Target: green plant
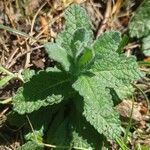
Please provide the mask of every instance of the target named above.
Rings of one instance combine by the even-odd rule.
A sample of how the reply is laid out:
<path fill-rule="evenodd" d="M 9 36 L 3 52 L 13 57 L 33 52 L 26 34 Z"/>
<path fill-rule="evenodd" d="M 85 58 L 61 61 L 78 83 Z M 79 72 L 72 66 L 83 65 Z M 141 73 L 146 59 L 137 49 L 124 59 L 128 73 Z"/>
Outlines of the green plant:
<path fill-rule="evenodd" d="M 149 5 L 150 7 L 150 0 L 143 0 L 143 1 L 139 7 L 135 12 L 129 24 L 129 32 L 131 37 L 141 38 L 142 44 L 142 48 L 143 52 L 146 56 L 150 56 L 150 43 L 149 45 L 150 37 L 150 10 Z"/>
<path fill-rule="evenodd" d="M 118 113 L 116 111 L 113 102 L 116 103 L 118 99 L 126 98 L 132 94 L 133 89 L 130 83 L 140 78 L 142 75 L 138 69 L 138 66 L 134 57 L 127 57 L 123 54 L 118 54 L 118 48 L 120 48 L 121 38 L 120 33 L 115 31 L 107 32 L 104 33 L 93 42 L 93 35 L 88 17 L 84 9 L 77 5 L 71 5 L 65 12 L 66 27 L 58 36 L 55 43 L 46 43 L 45 46 L 46 51 L 51 59 L 55 60 L 57 63 L 55 68 L 47 68 L 49 69 L 37 73 L 30 71 L 23 75 L 26 82 L 23 86 L 19 88 L 16 94 L 13 98 L 13 108 L 14 112 L 12 112 L 8 115 L 8 119 L 12 124 L 21 125 L 21 123 L 26 122 L 26 116 L 28 121 L 34 130 L 32 133 L 30 130 L 28 124 L 25 124 L 26 129 L 26 139 L 36 141 L 40 146 L 44 142 L 48 143 L 49 147 L 58 149 L 62 148 L 71 149 L 71 148 L 78 149 L 101 149 L 102 141 L 105 141 L 105 137 L 109 140 L 114 140 L 120 138 L 121 127 Z M 45 133 L 44 140 L 42 138 Z M 34 145 L 31 141 L 30 145 Z M 24 147 L 28 147 L 27 143 Z"/>
<path fill-rule="evenodd" d="M 9 82 L 9 80 L 11 80 L 14 76 L 14 74 L 13 74 L 1 66 L 0 67 L 0 73 L 4 73 L 7 75 L 5 76 L 4 77 L 0 79 L 0 88 L 1 88 Z"/>
<path fill-rule="evenodd" d="M 14 74 L 9 71 L 3 67 L 1 65 L 0 68 L 0 72 L 2 76 L 0 80 L 0 88 L 1 88 L 7 84 L 11 79 L 16 78 L 17 78 L 23 81 L 23 80 L 20 74 L 18 73 L 14 73 Z"/>

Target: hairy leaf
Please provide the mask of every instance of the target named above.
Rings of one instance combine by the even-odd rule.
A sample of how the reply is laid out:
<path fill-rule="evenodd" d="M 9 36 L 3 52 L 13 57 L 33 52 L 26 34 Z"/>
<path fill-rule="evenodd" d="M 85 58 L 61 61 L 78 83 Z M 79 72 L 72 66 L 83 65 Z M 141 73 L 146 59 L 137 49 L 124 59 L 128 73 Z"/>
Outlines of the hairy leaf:
<path fill-rule="evenodd" d="M 108 88 L 112 88 L 116 90 L 117 94 L 119 95 L 121 99 L 124 97 L 119 91 L 121 88 L 126 87 L 127 93 L 130 92 L 130 87 L 128 90 L 128 87 L 132 81 L 139 79 L 141 75 L 140 74 L 137 67 L 138 67 L 136 62 L 134 58 L 127 58 L 124 56 L 117 57 L 112 55 L 111 56 L 105 57 L 102 59 L 97 60 L 93 66 L 92 70 L 94 74 L 98 76 L 100 80 L 100 84 L 103 85 Z"/>
<path fill-rule="evenodd" d="M 79 120 L 81 121 L 77 120 L 79 121 L 75 122 L 76 123 L 72 128 L 71 132 L 72 138 L 71 143 L 72 147 L 76 148 L 76 149 L 80 148 L 88 150 L 99 149 L 101 149 L 102 144 L 101 141 L 103 140 L 102 136 L 99 135 L 98 132 L 97 132 L 92 128 L 93 127 L 86 122 L 88 121 Z"/>
<path fill-rule="evenodd" d="M 74 31 L 79 28 L 84 28 L 88 30 L 92 29 L 91 28 L 91 24 L 87 14 L 86 10 L 81 7 L 79 6 L 81 5 L 77 5 L 76 4 L 72 5 L 66 10 L 64 15 L 66 22 L 66 28 L 68 29 L 72 29 L 72 31 Z"/>
<path fill-rule="evenodd" d="M 50 58 L 51 58 L 56 61 L 60 63 L 66 71 L 69 71 L 70 65 L 70 64 L 69 60 L 68 55 L 65 49 L 64 49 L 55 43 L 46 43 L 45 46 L 45 48 Z"/>
<path fill-rule="evenodd" d="M 150 56 L 150 35 L 148 35 L 148 36 L 142 39 L 142 46 L 143 52 L 146 56 Z"/>
<path fill-rule="evenodd" d="M 35 76 L 35 70 L 25 69 L 24 71 L 23 69 L 22 76 L 24 81 L 27 82 L 31 79 L 34 74 Z"/>
<path fill-rule="evenodd" d="M 92 32 L 91 29 L 91 24 L 88 18 L 87 13 L 85 10 L 78 5 L 71 5 L 70 7 L 66 9 L 64 17 L 65 17 L 65 26 L 66 24 L 64 31 L 61 32 L 56 39 L 56 43 L 61 45 L 62 47 L 66 49 L 69 55 L 73 56 L 73 53 L 74 49 L 72 49 L 72 48 L 75 43 L 72 41 L 81 41 L 82 39 L 82 43 L 84 39 L 84 41 L 86 44 L 86 45 L 91 43 L 93 38 Z M 82 37 L 80 32 L 82 29 Z M 88 37 L 90 38 L 87 38 Z"/>
<path fill-rule="evenodd" d="M 70 131 L 69 119 L 68 117 L 64 118 L 60 118 L 60 116 L 57 116 L 57 117 L 54 121 L 47 134 L 47 143 L 57 145 L 56 149 L 61 149 L 63 146 L 65 149 L 69 149 L 70 145 L 71 136 Z M 56 123 L 55 125 L 53 124 Z"/>
<path fill-rule="evenodd" d="M 78 62 L 80 68 L 87 66 L 88 66 L 88 64 L 92 61 L 94 57 L 94 53 L 93 53 L 92 49 L 88 48 L 85 48 L 85 49 L 81 55 Z"/>
<path fill-rule="evenodd" d="M 112 139 L 113 139 L 119 136 L 120 134 L 120 124 L 119 117 L 115 110 L 113 109 L 113 105 L 109 91 L 106 90 L 103 85 L 99 84 L 99 78 L 95 77 L 81 76 L 73 85 L 73 86 L 79 93 L 84 99 L 84 109 L 83 114 L 86 118 L 95 128 L 100 134 L 104 134 L 107 138 Z"/>
<path fill-rule="evenodd" d="M 41 108 L 42 107 L 59 103 L 62 100 L 62 96 L 60 95 L 56 96 L 54 95 L 46 97 L 44 100 L 36 100 L 34 101 L 26 99 L 24 95 L 23 94 L 24 89 L 22 88 L 23 87 L 19 88 L 16 94 L 13 98 L 13 110 L 19 113 L 20 114 L 30 113 Z"/>
<path fill-rule="evenodd" d="M 93 47 L 94 51 L 97 53 L 96 58 L 91 70 L 95 75 L 99 77 L 99 83 L 104 86 L 108 88 L 112 88 L 116 91 L 118 95 L 121 99 L 127 97 L 127 95 L 133 91 L 130 84 L 133 81 L 138 79 L 143 75 L 139 72 L 138 67 L 138 65 L 134 57 L 128 57 L 128 58 L 122 54 L 120 56 L 117 52 L 118 46 L 119 46 L 120 36 L 118 33 L 119 32 L 110 32 L 106 33 L 105 33 L 100 37 L 102 38 L 98 38 Z M 107 44 L 103 41 L 108 40 L 110 40 L 109 41 L 107 45 L 104 44 Z M 126 90 L 123 93 L 122 89 Z"/>
<path fill-rule="evenodd" d="M 98 37 L 94 43 L 93 48 L 95 52 L 96 57 L 101 57 L 99 58 L 106 57 L 107 57 L 107 55 L 115 54 L 118 49 L 118 47 L 121 41 L 121 37 L 119 32 L 115 31 L 110 31 L 112 32 L 106 32 L 102 34 L 102 35 Z"/>
<path fill-rule="evenodd" d="M 72 138 L 71 145 L 74 145 L 74 147 L 79 147 L 87 149 L 101 149 L 102 145 L 102 144 L 104 140 L 103 136 L 98 133 L 90 123 L 86 121 L 86 120 L 82 115 L 83 108 L 83 98 L 79 95 L 78 95 L 74 98 L 74 102 L 75 106 L 73 106 L 74 110 L 71 117 L 72 118 L 71 120 L 72 126 L 71 130 L 72 134 Z M 82 106 L 82 107 L 78 107 L 81 106 Z"/>
<path fill-rule="evenodd" d="M 62 72 L 46 72 L 44 71 L 32 77 L 32 79 L 28 82 L 24 84 L 23 88 L 20 88 L 17 92 L 15 96 L 13 98 L 13 102 L 14 110 L 21 114 L 28 113 L 30 113 L 35 110 L 38 110 L 40 107 L 45 106 L 56 104 L 60 102 L 72 93 L 72 90 L 70 81 L 69 76 Z"/>
<path fill-rule="evenodd" d="M 84 48 L 89 46 L 91 45 L 93 40 L 92 39 L 91 35 L 89 34 L 89 30 L 88 32 L 85 28 L 81 28 L 77 29 L 74 33 L 73 38 L 71 42 L 71 46 L 70 46 L 72 50 L 72 56 L 76 58 L 83 52 Z"/>
<path fill-rule="evenodd" d="M 74 106 L 72 103 L 72 108 L 66 116 L 65 111 L 66 110 L 60 110 L 53 122 L 48 132 L 47 137 L 47 143 L 54 144 L 56 145 L 56 149 L 60 149 L 63 148 L 67 149 L 71 148 L 78 149 L 93 149 L 98 148 L 98 150 L 101 146 L 101 142 L 100 142 L 102 139 L 100 135 L 96 132 L 95 131 L 93 127 L 83 118 L 82 117 L 78 112 L 74 112 L 75 107 Z M 94 138 L 98 138 L 97 139 L 95 142 Z"/>
<path fill-rule="evenodd" d="M 136 37 L 139 38 L 145 36 L 147 36 L 150 32 L 150 24 L 149 26 L 150 22 L 150 0 L 144 0 L 135 13 L 135 14 L 132 19 L 129 25 L 130 36 L 132 37 Z"/>

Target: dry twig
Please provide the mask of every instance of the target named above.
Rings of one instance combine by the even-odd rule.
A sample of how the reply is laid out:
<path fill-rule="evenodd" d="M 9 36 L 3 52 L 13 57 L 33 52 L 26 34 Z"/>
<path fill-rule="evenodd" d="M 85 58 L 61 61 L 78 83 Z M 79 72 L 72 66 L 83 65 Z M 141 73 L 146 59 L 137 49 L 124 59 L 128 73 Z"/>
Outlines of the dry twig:
<path fill-rule="evenodd" d="M 96 36 L 97 37 L 101 35 L 103 33 L 107 26 L 108 21 L 109 23 L 110 14 L 111 16 L 111 11 L 112 7 L 111 9 L 112 5 L 112 0 L 108 0 L 107 3 L 106 11 L 105 12 L 104 19 L 101 24 Z"/>

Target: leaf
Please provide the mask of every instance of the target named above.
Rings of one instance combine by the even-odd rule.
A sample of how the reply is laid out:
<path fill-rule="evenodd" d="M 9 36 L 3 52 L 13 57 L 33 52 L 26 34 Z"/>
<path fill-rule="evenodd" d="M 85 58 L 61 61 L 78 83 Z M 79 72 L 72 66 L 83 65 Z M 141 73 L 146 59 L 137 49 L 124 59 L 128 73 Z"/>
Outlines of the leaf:
<path fill-rule="evenodd" d="M 69 71 L 70 65 L 69 58 L 68 60 L 68 55 L 65 49 L 64 49 L 55 43 L 46 43 L 44 46 L 50 58 L 51 58 L 56 61 L 60 63 L 66 71 Z"/>
<path fill-rule="evenodd" d="M 64 18 L 65 16 L 65 27 L 64 31 L 61 32 L 56 39 L 56 43 L 61 45 L 62 47 L 66 49 L 69 55 L 72 56 L 72 48 L 71 50 L 72 41 L 74 38 L 75 31 L 77 35 L 78 33 L 78 28 L 80 31 L 81 27 L 82 29 L 84 28 L 87 33 L 86 32 L 87 37 L 89 37 L 91 38 L 87 41 L 90 43 L 92 42 L 93 34 L 91 30 L 91 24 L 88 18 L 87 12 L 79 5 L 75 4 L 74 4 L 65 10 Z"/>
<path fill-rule="evenodd" d="M 103 139 L 101 137 L 93 128 L 85 119 L 80 116 L 76 110 L 75 112 L 75 108 L 73 104 L 70 105 L 72 106 L 70 110 L 70 111 L 66 108 L 68 112 L 66 115 L 66 109 L 61 109 L 57 114 L 48 131 L 47 136 L 47 143 L 56 145 L 56 149 L 60 149 L 63 148 L 67 149 L 71 148 L 78 149 L 86 149 L 84 150 L 99 148 L 101 147 L 101 142 L 99 142 Z M 97 139 L 95 142 L 94 138 L 98 138 Z M 91 136 L 92 133 L 92 138 Z"/>
<path fill-rule="evenodd" d="M 133 56 L 128 58 L 122 54 L 120 56 L 117 52 L 118 46 L 119 46 L 120 36 L 118 33 L 119 32 L 110 32 L 106 33 L 105 33 L 99 38 L 97 40 L 93 46 L 94 51 L 97 53 L 97 56 L 91 70 L 95 75 L 99 77 L 100 81 L 100 84 L 108 88 L 113 89 L 117 92 L 118 95 L 121 99 L 126 97 L 129 96 L 129 93 L 132 93 L 133 89 L 131 87 L 130 83 L 133 81 L 138 79 L 142 76 L 143 76 L 139 70 L 138 69 L 138 63 L 137 65 L 136 60 Z M 107 45 L 105 45 L 105 41 L 107 40 L 110 41 Z M 124 89 L 126 91 L 121 91 Z"/>
<path fill-rule="evenodd" d="M 72 127 L 73 129 L 71 131 L 72 138 L 71 143 L 72 147 L 77 148 L 75 149 L 81 148 L 86 150 L 101 149 L 102 147 L 102 142 L 100 141 L 104 141 L 103 140 L 102 136 L 98 134 L 99 133 L 95 131 L 89 123 L 85 120 L 84 121 L 82 120 L 75 122 L 74 126 Z"/>
<path fill-rule="evenodd" d="M 115 54 L 115 53 L 118 49 L 118 47 L 121 41 L 121 37 L 119 32 L 115 31 L 110 31 L 112 32 L 107 32 L 103 33 L 100 37 L 99 36 L 95 42 L 94 41 L 93 47 L 96 57 L 107 57 L 107 55 Z"/>
<path fill-rule="evenodd" d="M 122 99 L 128 98 L 132 96 L 135 90 L 131 84 L 121 84 L 121 81 L 119 86 L 119 82 L 118 85 L 116 84 L 117 85 L 112 88 L 110 88 L 111 94 L 114 101 L 115 102 L 119 100 L 124 100 Z M 115 94 L 117 96 L 115 99 Z"/>
<path fill-rule="evenodd" d="M 97 60 L 93 66 L 92 70 L 94 74 L 98 76 L 100 79 L 101 83 L 99 84 L 104 85 L 108 88 L 112 88 L 117 92 L 118 96 L 120 96 L 121 99 L 127 96 L 123 96 L 120 91 L 123 87 L 124 90 L 126 86 L 127 93 L 131 91 L 130 90 L 131 88 L 128 89 L 128 86 L 129 88 L 131 82 L 138 79 L 143 76 L 138 69 L 138 66 L 136 62 L 134 57 L 128 58 L 127 58 L 124 56 L 116 56 L 110 55 L 112 56 L 105 57 L 102 59 Z M 125 92 L 124 93 L 125 95 Z"/>
<path fill-rule="evenodd" d="M 140 38 L 144 36 L 147 36 L 150 32 L 150 24 L 149 26 L 150 22 L 150 0 L 144 0 L 135 13 L 129 24 L 129 32 L 131 37 L 135 37 Z"/>
<path fill-rule="evenodd" d="M 24 84 L 23 89 L 22 87 L 18 90 L 16 94 L 13 98 L 13 108 L 15 112 L 16 110 L 19 114 L 30 113 L 35 110 L 37 110 L 41 107 L 44 106 L 52 105 L 60 103 L 64 98 L 68 97 L 72 94 L 72 90 L 70 81 L 69 76 L 62 72 L 47 72 L 43 71 L 38 74 L 32 77 L 32 79 L 28 82 Z"/>
<path fill-rule="evenodd" d="M 43 136 L 45 131 L 47 130 L 50 122 L 51 122 L 52 118 L 52 116 L 56 111 L 59 107 L 48 106 L 47 108 L 48 109 L 42 108 L 37 111 L 35 111 L 30 114 L 28 114 L 28 119 L 29 117 L 30 123 L 31 123 L 36 135 L 37 136 L 42 139 Z M 27 119 L 26 115 L 20 115 L 16 112 L 12 111 L 8 114 L 7 115 L 7 120 L 9 123 L 11 125 L 18 128 L 23 127 L 23 134 L 27 135 L 28 137 L 28 141 L 30 138 L 30 140 L 32 139 L 33 141 L 33 134 L 31 130 L 31 128 Z"/>
<path fill-rule="evenodd" d="M 88 150 L 97 149 L 102 149 L 102 146 L 104 141 L 104 137 L 98 133 L 90 123 L 86 121 L 86 120 L 82 115 L 83 103 L 83 99 L 78 93 L 74 99 L 74 105 L 72 110 L 73 110 L 71 117 L 72 129 L 71 127 L 72 136 L 71 145 L 73 145 L 75 147 L 80 147 Z"/>
<path fill-rule="evenodd" d="M 31 132 L 31 131 L 25 135 L 25 140 L 27 141 L 31 140 L 32 141 L 33 140 L 34 142 L 34 140 L 38 142 L 38 143 L 42 143 L 43 139 L 43 136 L 44 132 L 43 134 L 44 130 L 42 126 L 40 129 L 36 130 L 34 128 L 34 132 Z M 30 128 L 31 128 L 31 127 L 30 126 Z"/>
<path fill-rule="evenodd" d="M 72 56 L 76 58 L 82 53 L 85 47 L 91 46 L 93 40 L 92 39 L 91 35 L 89 34 L 89 30 L 88 32 L 85 28 L 81 28 L 77 29 L 74 33 L 73 38 L 71 42 L 71 46 L 70 46 L 72 50 Z"/>
<path fill-rule="evenodd" d="M 62 99 L 63 99 L 61 95 L 56 96 L 54 95 L 49 96 L 44 99 L 45 100 L 40 100 L 40 99 L 35 101 L 31 100 L 29 102 L 28 98 L 27 100 L 23 94 L 23 88 L 19 88 L 16 94 L 13 98 L 13 110 L 19 113 L 20 114 L 30 113 L 41 108 L 41 107 L 45 107 L 49 105 L 53 105 L 58 103 L 62 101 Z"/>
<path fill-rule="evenodd" d="M 115 110 L 113 109 L 113 105 L 109 91 L 108 91 L 103 87 L 104 86 L 98 83 L 100 83 L 98 78 L 96 77 L 80 76 L 78 80 L 73 84 L 73 88 L 77 91 L 78 91 L 81 96 L 83 96 L 84 100 L 84 109 L 83 114 L 88 122 L 90 122 L 90 124 L 94 126 L 94 127 L 100 134 L 104 134 L 108 139 L 113 139 L 117 138 L 120 134 L 120 124 L 119 117 Z"/>
<path fill-rule="evenodd" d="M 70 121 L 68 117 L 64 118 L 64 116 L 62 115 L 64 115 L 62 111 L 61 110 L 62 114 L 61 115 L 59 111 L 59 113 L 56 117 L 47 133 L 47 143 L 55 145 L 57 145 L 56 149 L 62 149 L 60 148 L 65 147 L 65 149 L 69 149 L 70 145 L 71 136 L 70 132 L 70 128 L 71 128 L 69 123 Z"/>
<path fill-rule="evenodd" d="M 88 48 L 85 48 L 79 59 L 78 64 L 80 68 L 86 67 L 85 68 L 89 65 L 87 64 L 91 64 L 90 63 L 94 58 L 94 51 L 93 53 L 92 49 Z"/>
<path fill-rule="evenodd" d="M 20 147 L 19 147 L 15 150 L 32 150 L 30 149 L 35 150 L 43 150 L 43 147 L 32 141 L 30 141 L 26 143 Z"/>
<path fill-rule="evenodd" d="M 25 69 L 24 71 L 23 69 L 22 76 L 24 81 L 27 82 L 31 80 L 29 79 L 31 79 L 34 74 L 35 76 L 35 70 Z"/>
<path fill-rule="evenodd" d="M 150 56 L 150 35 L 148 35 L 148 36 L 142 39 L 142 48 L 143 52 L 146 56 Z"/>
<path fill-rule="evenodd" d="M 69 29 L 69 28 L 73 30 L 71 31 L 74 31 L 79 28 L 84 28 L 88 30 L 92 29 L 91 28 L 91 24 L 88 17 L 86 10 L 81 7 L 79 6 L 81 5 L 75 4 L 74 4 L 67 8 L 64 15 L 66 22 L 66 28 Z"/>

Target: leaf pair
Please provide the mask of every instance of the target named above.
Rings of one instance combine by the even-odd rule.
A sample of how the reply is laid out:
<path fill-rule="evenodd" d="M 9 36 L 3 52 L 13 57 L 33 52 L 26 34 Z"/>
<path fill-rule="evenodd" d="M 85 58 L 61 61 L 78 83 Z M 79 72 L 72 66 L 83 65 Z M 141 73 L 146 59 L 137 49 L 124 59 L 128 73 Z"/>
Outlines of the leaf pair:
<path fill-rule="evenodd" d="M 78 38 L 82 35 L 79 35 L 83 32 L 79 33 L 80 29 L 74 32 L 75 37 L 73 38 L 71 43 L 70 48 L 73 51 L 69 51 L 67 48 L 66 50 L 64 45 L 64 47 L 59 45 L 60 44 L 54 43 L 49 43 L 45 44 L 45 47 L 50 58 L 60 63 L 62 68 L 66 71 L 71 73 L 72 74 L 77 74 L 83 71 L 84 68 L 88 67 L 88 63 L 89 65 L 92 60 L 93 60 L 94 56 L 94 54 L 91 48 L 88 47 L 89 41 L 83 37 L 84 38 Z M 77 33 L 78 31 L 78 35 L 76 35 Z"/>

